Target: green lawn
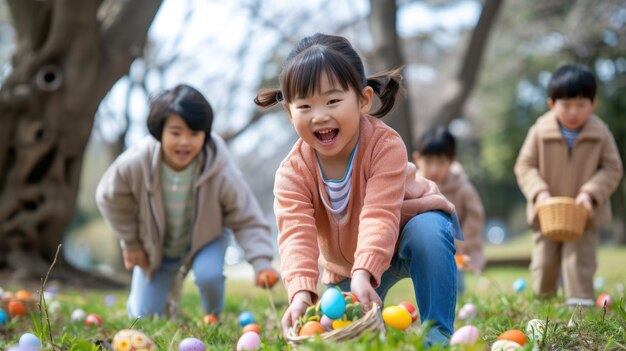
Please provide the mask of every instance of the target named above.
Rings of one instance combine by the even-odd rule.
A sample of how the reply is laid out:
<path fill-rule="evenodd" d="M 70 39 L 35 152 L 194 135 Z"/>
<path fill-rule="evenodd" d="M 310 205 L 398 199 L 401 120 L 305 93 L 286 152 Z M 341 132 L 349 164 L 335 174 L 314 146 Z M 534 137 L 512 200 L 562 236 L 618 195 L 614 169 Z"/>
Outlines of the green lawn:
<path fill-rule="evenodd" d="M 612 248 L 604 247 L 600 249 L 598 275 L 606 280 L 602 291 L 613 295 L 614 305 L 605 312 L 602 308 L 593 308 L 581 311 L 573 327 L 566 328 L 573 311 L 564 305 L 561 296 L 551 299 L 537 300 L 528 287 L 523 293 L 514 293 L 511 283 L 516 279 L 524 277 L 530 284 L 527 268 L 495 268 L 486 270 L 481 276 L 468 275 L 468 293 L 458 299 L 457 309 L 467 302 L 475 303 L 478 313 L 477 317 L 469 321 L 456 320 L 456 328 L 469 323 L 479 328 L 480 334 L 478 343 L 464 348 L 455 347 L 451 350 L 487 350 L 501 332 L 510 329 L 524 330 L 528 321 L 535 318 L 548 321 L 548 333 L 541 350 L 626 350 L 626 314 L 624 310 L 623 293 L 617 286 L 626 282 L 625 266 L 626 248 Z M 286 297 L 282 286 L 276 287 L 270 293 L 252 286 L 251 282 L 228 280 L 226 308 L 219 326 L 208 326 L 201 323 L 202 314 L 193 283 L 186 282 L 183 303 L 183 316 L 177 321 L 142 319 L 135 323 L 134 328 L 142 330 L 156 341 L 160 350 L 178 350 L 178 343 L 185 337 L 195 337 L 203 340 L 210 350 L 233 350 L 242 331 L 237 321 L 238 314 L 245 310 L 252 311 L 261 327 L 263 350 L 287 350 L 287 345 L 280 335 L 271 301 L 273 301 L 279 318 L 286 307 Z M 58 299 L 60 310 L 50 314 L 50 329 L 55 349 L 51 345 L 46 321 L 41 328 L 38 316 L 14 320 L 0 328 L 0 351 L 16 343 L 22 333 L 31 331 L 44 339 L 44 350 L 97 350 L 95 343 L 101 340 L 110 342 L 116 331 L 129 327 L 132 321 L 127 318 L 125 308 L 126 291 L 61 291 Z M 422 341 L 419 329 L 415 326 L 408 332 L 389 331 L 385 343 L 377 339 L 370 341 L 362 340 L 336 345 L 315 341 L 304 348 L 310 350 L 419 350 Z M 105 322 L 99 327 L 90 327 L 70 321 L 70 313 L 76 308 L 82 308 L 88 313 L 99 313 Z M 404 300 L 415 301 L 410 281 L 404 280 L 391 290 L 385 304 L 394 304 Z M 524 239 L 496 248 L 488 247 L 488 258 L 514 246 L 523 255 L 529 252 L 521 249 Z M 105 297 L 112 294 L 118 299 L 111 307 L 105 304 Z M 525 350 L 533 349 L 530 345 Z"/>

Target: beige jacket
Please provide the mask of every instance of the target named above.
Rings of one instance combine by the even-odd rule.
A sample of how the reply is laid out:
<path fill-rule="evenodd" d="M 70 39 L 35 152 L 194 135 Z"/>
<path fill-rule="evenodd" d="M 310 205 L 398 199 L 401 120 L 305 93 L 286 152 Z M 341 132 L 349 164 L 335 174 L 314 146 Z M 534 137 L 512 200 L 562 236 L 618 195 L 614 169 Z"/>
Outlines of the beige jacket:
<path fill-rule="evenodd" d="M 532 227 L 538 228 L 534 201 L 539 192 L 546 190 L 553 196 L 567 196 L 575 198 L 581 192 L 588 192 L 594 201 L 594 214 L 587 223 L 587 228 L 596 228 L 611 220 L 611 212 L 609 198 L 617 187 L 622 177 L 623 171 L 621 160 L 613 137 L 606 124 L 593 114 L 582 129 L 570 153 L 561 133 L 555 114 L 549 111 L 538 119 L 530 129 L 518 156 L 514 169 L 520 189 L 528 201 L 527 210 L 527 220 Z"/>
<path fill-rule="evenodd" d="M 483 243 L 482 236 L 485 220 L 485 215 L 482 203 L 478 193 L 467 177 L 460 163 L 454 162 L 451 167 L 449 175 L 441 184 L 437 184 L 440 190 L 445 197 L 454 204 L 457 212 L 464 236 L 464 241 L 455 240 L 455 244 L 457 249 L 457 253 L 470 256 L 471 260 L 471 265 L 479 270 L 484 268 L 486 261 L 483 250 Z"/>
<path fill-rule="evenodd" d="M 253 265 L 256 272 L 271 268 L 271 260 L 274 254 L 274 247 L 269 225 L 254 196 L 228 152 L 227 147 L 219 136 L 212 134 L 211 140 L 199 155 L 200 171 L 193 186 L 193 205 L 191 240 L 191 249 L 184 259 L 179 276 L 170 292 L 168 312 L 177 312 L 169 308 L 177 306 L 180 286 L 198 250 L 222 235 L 224 227 L 231 229 L 238 244 L 243 248 L 246 260 Z M 119 238 L 123 249 L 144 248 L 150 262 L 145 274 L 151 277 L 161 263 L 165 224 L 164 204 L 160 186 L 160 163 L 162 159 L 161 143 L 151 137 L 147 137 L 142 142 L 126 151 L 116 159 L 103 176 L 96 190 L 96 199 L 98 207 L 106 221 Z"/>

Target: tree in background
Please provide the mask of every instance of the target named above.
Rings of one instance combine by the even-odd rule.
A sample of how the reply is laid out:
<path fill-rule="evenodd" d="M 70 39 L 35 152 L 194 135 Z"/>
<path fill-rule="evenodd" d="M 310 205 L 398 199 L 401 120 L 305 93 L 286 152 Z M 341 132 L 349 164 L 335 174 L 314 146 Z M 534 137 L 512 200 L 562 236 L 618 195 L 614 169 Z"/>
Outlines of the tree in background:
<path fill-rule="evenodd" d="M 16 49 L 12 58 L 12 70 L 2 84 L 0 91 L 0 215 L 0 267 L 25 270 L 40 278 L 46 271 L 73 215 L 84 149 L 90 135 L 95 113 L 102 99 L 117 80 L 126 73 L 132 61 L 142 53 L 148 29 L 161 4 L 159 0 L 135 0 L 131 1 L 111 0 L 57 0 L 53 1 L 9 0 L 8 4 L 15 33 Z M 56 273 L 62 275 L 63 270 L 57 269 Z"/>

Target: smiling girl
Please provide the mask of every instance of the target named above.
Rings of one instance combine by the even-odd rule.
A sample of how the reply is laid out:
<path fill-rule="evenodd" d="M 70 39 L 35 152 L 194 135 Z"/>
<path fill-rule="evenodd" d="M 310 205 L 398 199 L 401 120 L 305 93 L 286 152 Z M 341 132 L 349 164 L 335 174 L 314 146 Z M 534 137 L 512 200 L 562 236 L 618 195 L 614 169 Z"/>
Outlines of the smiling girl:
<path fill-rule="evenodd" d="M 316 33 L 300 41 L 287 57 L 280 76 L 280 88 L 262 91 L 254 101 L 264 108 L 281 102 L 300 138 L 280 166 L 276 174 L 274 207 L 278 225 L 282 277 L 288 292 L 290 304 L 281 321 L 284 334 L 317 299 L 318 261 L 324 269 L 323 283 L 338 286 L 355 294 L 367 310 L 375 303 L 381 305 L 389 289 L 400 279 L 407 277 L 412 279 L 422 321 L 433 321 L 433 327 L 427 334 L 425 344 L 447 343 L 453 327 L 456 298 L 456 267 L 454 259 L 454 235 L 460 233 L 452 204 L 441 195 L 434 183 L 416 175 L 415 166 L 408 161 L 405 145 L 399 135 L 379 119 L 391 110 L 402 83 L 397 70 L 366 78 L 361 60 L 346 38 Z M 370 115 L 375 94 L 380 98 L 380 107 Z"/>
<path fill-rule="evenodd" d="M 151 102 L 147 125 L 151 135 L 119 156 L 106 172 L 98 185 L 96 196 L 98 207 L 112 230 L 119 236 L 126 268 L 133 270 L 131 288 L 127 305 L 129 317 L 169 314 L 174 315 L 178 309 L 181 284 L 188 271 L 192 269 L 205 313 L 218 316 L 223 309 L 225 277 L 223 271 L 223 263 L 230 230 L 244 251 L 246 260 L 253 265 L 256 274 L 255 283 L 261 275 L 278 276 L 270 264 L 274 251 L 269 226 L 253 194 L 229 155 L 224 141 L 211 131 L 213 112 L 209 103 L 198 91 L 188 85 L 181 85 L 157 95 Z M 269 278 L 270 287 L 276 281 Z"/>

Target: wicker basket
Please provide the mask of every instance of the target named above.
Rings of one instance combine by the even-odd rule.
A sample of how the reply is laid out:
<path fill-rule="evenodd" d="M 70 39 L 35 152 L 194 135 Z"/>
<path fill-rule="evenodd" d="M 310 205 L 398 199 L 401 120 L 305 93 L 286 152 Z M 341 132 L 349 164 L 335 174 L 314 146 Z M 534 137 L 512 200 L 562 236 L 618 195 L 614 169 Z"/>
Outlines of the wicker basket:
<path fill-rule="evenodd" d="M 0 298 L 0 308 L 8 313 L 9 313 L 8 307 L 10 302 L 14 300 L 17 300 L 22 302 L 24 306 L 25 312 L 25 314 L 29 314 L 31 313 L 38 312 L 39 310 L 39 301 L 31 298 L 32 299 L 22 299 L 10 298 L 6 298 L 2 297 L 4 298 Z"/>
<path fill-rule="evenodd" d="M 571 241 L 578 240 L 582 235 L 584 231 L 587 219 L 587 210 L 581 205 L 576 203 L 574 198 L 567 197 L 551 197 L 537 207 L 537 211 L 540 227 L 542 234 L 551 239 L 557 241 Z"/>
<path fill-rule="evenodd" d="M 343 328 L 326 332 L 319 334 L 321 340 L 340 342 L 356 339 L 369 332 L 371 337 L 380 336 L 384 336 L 386 332 L 385 326 L 383 320 L 380 306 L 375 304 L 370 310 L 359 319 Z M 307 341 L 315 339 L 317 335 L 309 336 L 298 336 L 301 326 L 299 320 L 295 325 L 290 328 L 287 334 L 287 340 L 290 345 L 295 348 Z"/>

